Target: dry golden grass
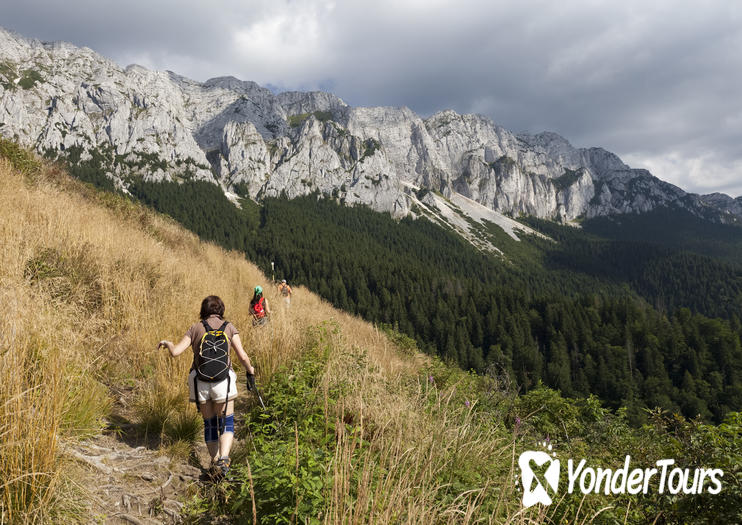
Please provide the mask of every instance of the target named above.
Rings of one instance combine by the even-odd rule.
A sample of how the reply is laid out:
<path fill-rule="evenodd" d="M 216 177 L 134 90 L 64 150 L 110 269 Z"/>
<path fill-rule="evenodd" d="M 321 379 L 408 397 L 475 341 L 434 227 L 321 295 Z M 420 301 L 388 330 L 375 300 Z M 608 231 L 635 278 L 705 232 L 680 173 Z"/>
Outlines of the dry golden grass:
<path fill-rule="evenodd" d="M 162 338 L 179 340 L 191 323 L 196 321 L 201 299 L 210 294 L 221 295 L 227 306 L 226 316 L 242 331 L 244 346 L 258 367 L 259 380 L 267 381 L 278 368 L 290 362 L 300 350 L 306 327 L 332 318 L 337 320 L 355 344 L 365 347 L 390 377 L 414 366 L 411 360 L 400 359 L 378 331 L 367 323 L 340 312 L 301 287 L 295 287 L 292 308 L 287 312 L 269 280 L 242 256 L 202 242 L 170 220 L 134 204 L 92 190 L 71 179 L 54 166 L 44 166 L 32 179 L 15 171 L 6 159 L 0 159 L 0 253 L 3 263 L 0 273 L 0 298 L 4 307 L 0 320 L 3 365 L 0 369 L 0 414 L 2 501 L 0 518 L 2 522 L 46 520 L 52 501 L 59 496 L 61 460 L 58 439 L 68 440 L 99 431 L 111 403 L 109 388 L 131 383 L 140 386 L 142 405 L 155 399 L 182 399 L 177 410 L 188 411 L 186 378 L 190 363 L 187 354 L 174 361 L 155 345 Z M 247 307 L 255 285 L 263 285 L 273 310 L 273 322 L 263 330 L 252 330 Z"/>
<path fill-rule="evenodd" d="M 329 320 L 341 328 L 335 340 L 322 384 L 325 392 L 338 380 L 358 386 L 337 401 L 338 411 L 326 417 L 344 418 L 346 411 L 360 415 L 361 434 L 370 444 L 362 454 L 354 454 L 359 438 L 339 433 L 333 466 L 333 490 L 325 523 L 469 523 L 493 520 L 478 512 L 484 498 L 497 498 L 503 505 L 498 517 L 524 524 L 539 516 L 517 512 L 512 506 L 514 445 L 491 425 L 479 425 L 470 409 L 452 402 L 456 384 L 440 392 L 419 377 L 430 362 L 424 355 L 405 355 L 372 325 L 335 309 L 302 287 L 295 287 L 291 308 L 287 311 L 269 280 L 241 255 L 202 242 L 170 220 L 120 198 L 96 192 L 71 179 L 54 166 L 45 166 L 31 178 L 14 171 L 8 162 L 0 158 L 0 253 L 3 263 L 0 273 L 0 339 L 2 343 L 0 377 L 0 523 L 77 521 L 85 507 L 69 503 L 69 486 L 61 472 L 65 461 L 59 443 L 99 432 L 112 405 L 111 392 L 130 384 L 135 389 L 140 418 L 152 417 L 165 425 L 196 417 L 194 408 L 188 405 L 186 378 L 191 363 L 188 353 L 175 360 L 155 345 L 162 338 L 178 341 L 197 317 L 202 297 L 218 294 L 227 305 L 226 317 L 241 330 L 244 346 L 258 368 L 258 380 L 266 383 L 277 370 L 298 358 L 310 327 Z M 449 502 L 440 498 L 445 471 L 455 462 L 501 463 L 506 469 Z M 261 329 L 252 329 L 247 309 L 254 285 L 262 285 L 273 310 L 272 323 Z M 351 483 L 357 499 L 350 501 Z"/>
<path fill-rule="evenodd" d="M 331 353 L 321 388 L 327 393 L 336 384 L 351 384 L 357 387 L 341 397 L 336 405 L 336 428 L 340 430 L 333 463 L 331 504 L 324 523 L 471 523 L 492 521 L 496 516 L 483 516 L 480 507 L 485 497 L 516 501 L 512 498 L 513 440 L 502 437 L 501 427 L 482 425 L 476 419 L 473 409 L 454 399 L 458 384 L 454 384 L 441 391 L 420 375 L 421 369 L 430 362 L 420 355 L 402 358 L 383 337 L 370 341 L 368 346 L 357 345 L 344 327 L 331 346 L 342 350 Z M 443 496 L 453 481 L 449 476 L 456 464 L 508 464 L 508 476 L 484 480 L 478 489 L 463 491 L 452 501 Z M 361 432 L 348 436 L 341 421 L 348 418 L 352 414 Z M 358 453 L 362 439 L 368 446 Z"/>

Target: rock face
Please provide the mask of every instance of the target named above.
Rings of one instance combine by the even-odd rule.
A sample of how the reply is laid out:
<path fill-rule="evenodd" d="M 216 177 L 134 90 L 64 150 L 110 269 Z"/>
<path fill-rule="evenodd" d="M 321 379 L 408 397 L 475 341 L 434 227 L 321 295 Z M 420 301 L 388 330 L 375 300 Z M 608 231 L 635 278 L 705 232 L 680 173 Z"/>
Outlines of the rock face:
<path fill-rule="evenodd" d="M 702 203 L 715 210 L 719 210 L 728 217 L 728 222 L 734 222 L 734 218 L 742 217 L 742 196 L 733 199 L 727 195 L 718 193 L 711 194 L 698 197 Z"/>
<path fill-rule="evenodd" d="M 169 72 L 151 71 L 136 65 L 123 68 L 90 50 L 63 43 L 43 43 L 0 29 L 0 135 L 14 138 L 40 152 L 105 160 L 100 167 L 124 189 L 131 177 L 159 180 L 203 179 L 219 185 L 224 191 L 255 199 L 284 194 L 290 198 L 317 192 L 349 204 L 364 204 L 400 217 L 416 211 L 414 193 L 421 189 L 432 189 L 447 197 L 459 194 L 498 212 L 515 215 L 523 213 L 563 221 L 616 213 L 645 212 L 659 206 L 678 206 L 705 217 L 732 223 L 742 217 L 742 200 L 721 195 L 695 196 L 652 176 L 648 171 L 631 169 L 615 155 L 599 148 L 577 149 L 557 134 L 515 135 L 482 116 L 443 111 L 424 120 L 407 108 L 351 107 L 334 95 L 320 92 L 287 92 L 276 95 L 254 83 L 223 76 L 200 83 Z"/>

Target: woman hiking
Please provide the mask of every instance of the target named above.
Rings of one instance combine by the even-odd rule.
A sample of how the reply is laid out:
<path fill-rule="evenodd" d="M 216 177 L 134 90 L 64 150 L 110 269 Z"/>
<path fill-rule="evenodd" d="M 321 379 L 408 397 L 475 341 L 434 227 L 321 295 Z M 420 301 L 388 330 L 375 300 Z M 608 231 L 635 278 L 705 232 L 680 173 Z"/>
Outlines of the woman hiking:
<path fill-rule="evenodd" d="M 224 319 L 225 305 L 218 296 L 211 295 L 202 300 L 200 312 L 201 321 L 192 325 L 177 345 L 165 340 L 159 341 L 158 348 L 167 347 L 172 357 L 176 357 L 182 353 L 190 346 L 193 352 L 193 362 L 188 379 L 190 401 L 195 402 L 200 411 L 204 421 L 204 438 L 211 460 L 209 472 L 213 477 L 227 476 L 230 465 L 229 456 L 234 437 L 234 400 L 237 396 L 236 375 L 232 367 L 229 350 L 231 346 L 246 370 L 249 390 L 250 376 L 254 376 L 254 369 L 242 346 L 237 328 Z"/>
<path fill-rule="evenodd" d="M 249 307 L 249 311 L 253 318 L 252 326 L 261 326 L 267 323 L 270 315 L 270 311 L 268 303 L 263 294 L 263 290 L 261 286 L 256 286 L 254 289 L 254 294 Z"/>
<path fill-rule="evenodd" d="M 290 307 L 292 291 L 291 287 L 287 283 L 286 279 L 282 279 L 281 283 L 278 286 L 278 290 L 280 294 L 284 297 L 284 303 L 287 309 Z"/>

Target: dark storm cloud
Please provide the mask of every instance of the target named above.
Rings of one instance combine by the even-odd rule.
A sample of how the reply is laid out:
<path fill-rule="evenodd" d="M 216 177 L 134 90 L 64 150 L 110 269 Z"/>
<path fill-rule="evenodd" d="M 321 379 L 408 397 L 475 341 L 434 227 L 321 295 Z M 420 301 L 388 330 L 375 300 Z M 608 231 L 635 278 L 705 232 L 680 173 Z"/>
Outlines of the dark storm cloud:
<path fill-rule="evenodd" d="M 192 3 L 164 0 L 123 2 L 80 0 L 64 2 L 32 0 L 4 2 L 0 9 L 0 24 L 27 36 L 47 41 L 63 40 L 82 46 L 86 46 L 124 66 L 138 59 L 144 58 L 159 69 L 174 69 L 164 61 L 172 57 L 182 57 L 183 62 L 192 62 L 191 70 L 194 74 L 203 71 L 204 64 L 213 62 L 216 68 L 224 67 L 219 61 L 220 49 L 224 44 L 220 33 L 227 21 L 238 22 L 238 13 L 229 13 L 219 9 L 206 8 L 206 3 Z"/>
<path fill-rule="evenodd" d="M 656 175 L 690 191 L 742 193 L 742 8 L 735 2 L 648 2 L 532 2 L 522 3 L 414 1 L 344 2 L 339 1 L 165 2 L 135 0 L 127 3 L 82 1 L 44 2 L 25 0 L 0 6 L 0 24 L 28 36 L 48 40 L 61 39 L 88 46 L 123 65 L 134 62 L 157 69 L 168 69 L 199 80 L 220 75 L 232 75 L 285 89 L 329 89 L 353 105 L 405 105 L 425 116 L 444 109 L 481 113 L 513 131 L 556 131 L 578 146 L 601 146 L 615 152 L 634 167 L 647 167 Z"/>

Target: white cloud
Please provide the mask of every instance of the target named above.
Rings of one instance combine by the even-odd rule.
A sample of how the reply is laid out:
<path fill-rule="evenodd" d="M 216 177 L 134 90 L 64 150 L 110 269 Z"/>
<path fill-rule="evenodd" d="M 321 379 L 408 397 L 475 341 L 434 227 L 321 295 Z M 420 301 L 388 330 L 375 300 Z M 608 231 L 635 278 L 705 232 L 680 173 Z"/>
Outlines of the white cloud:
<path fill-rule="evenodd" d="M 691 152 L 677 151 L 669 151 L 658 155 L 627 154 L 623 156 L 623 160 L 633 167 L 647 169 L 654 175 L 661 179 L 674 184 L 689 192 L 703 194 L 718 192 L 727 194 L 733 197 L 742 196 L 742 160 L 737 159 L 729 162 L 720 161 L 714 153 L 710 152 L 703 154 L 695 155 Z"/>
<path fill-rule="evenodd" d="M 326 21 L 331 20 L 335 3 L 322 1 L 313 3 L 305 2 L 296 4 L 288 2 L 275 2 L 253 22 L 242 28 L 236 28 L 231 37 L 231 45 L 228 50 L 239 66 L 253 74 L 252 80 L 295 85 L 315 81 L 327 75 L 331 69 L 332 61 L 331 52 L 327 49 Z"/>

